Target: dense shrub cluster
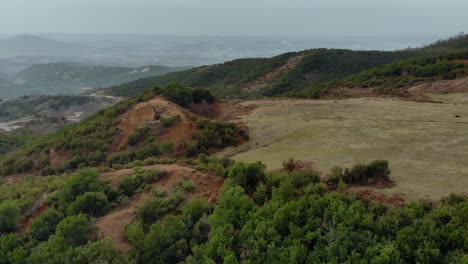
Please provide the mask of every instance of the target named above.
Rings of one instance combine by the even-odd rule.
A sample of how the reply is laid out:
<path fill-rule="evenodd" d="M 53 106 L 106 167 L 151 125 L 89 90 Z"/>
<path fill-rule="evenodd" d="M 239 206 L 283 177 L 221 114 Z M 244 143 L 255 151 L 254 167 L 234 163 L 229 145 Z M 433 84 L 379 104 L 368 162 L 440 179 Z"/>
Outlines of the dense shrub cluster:
<path fill-rule="evenodd" d="M 145 170 L 136 166 L 132 175 L 123 177 L 119 182 L 117 188 L 118 193 L 122 195 L 130 197 L 134 195 L 138 190 L 143 188 L 145 185 L 157 180 L 168 173 L 166 171 L 152 170 Z"/>
<path fill-rule="evenodd" d="M 189 182 L 183 183 L 170 195 L 157 191 L 137 210 L 137 220 L 126 228 L 126 235 L 132 246 L 129 256 L 125 257 L 116 252 L 107 240 L 98 240 L 93 229 L 93 217 L 102 214 L 101 208 L 109 208 L 101 203 L 107 199 L 110 204 L 127 190 L 121 185 L 116 192 L 99 180 L 95 171 L 85 171 L 69 176 L 64 184 L 49 198 L 51 208 L 33 221 L 26 234 L 10 233 L 17 228 L 18 220 L 12 226 L 1 219 L 10 220 L 12 215 L 20 215 L 14 200 L 0 207 L 0 226 L 4 227 L 0 241 L 0 263 L 243 263 L 466 263 L 468 248 L 466 241 L 468 234 L 468 197 L 460 195 L 451 195 L 435 204 L 424 202 L 414 202 L 402 208 L 388 207 L 378 203 L 366 202 L 356 197 L 337 192 L 330 192 L 317 173 L 312 171 L 266 172 L 262 163 L 237 163 L 227 168 L 227 179 L 214 209 L 204 198 L 185 201 L 183 190 Z M 387 162 L 377 161 L 365 166 L 359 165 L 349 171 L 351 179 L 360 181 L 362 175 L 388 175 Z M 161 174 L 137 169 L 128 185 L 133 186 L 156 179 Z M 202 155 L 197 163 L 208 164 L 210 158 Z"/>
<path fill-rule="evenodd" d="M 389 167 L 388 161 L 384 160 L 376 160 L 366 164 L 358 164 L 354 165 L 351 169 L 345 169 L 344 171 L 340 168 L 333 168 L 331 176 L 330 174 L 329 182 L 333 184 L 338 184 L 341 179 L 344 183 L 351 184 L 367 184 L 371 181 L 388 181 L 390 172 Z"/>
<path fill-rule="evenodd" d="M 138 263 L 170 263 L 174 262 L 197 263 L 393 263 L 462 263 L 467 260 L 466 253 L 468 249 L 464 238 L 467 234 L 466 213 L 468 209 L 468 198 L 463 196 L 451 196 L 435 205 L 421 202 L 413 203 L 403 208 L 390 208 L 379 204 L 365 203 L 355 197 L 339 193 L 329 193 L 326 186 L 318 182 L 317 174 L 304 172 L 293 176 L 286 173 L 264 173 L 260 164 L 245 164 L 235 165 L 229 170 L 229 178 L 212 214 L 207 214 L 207 206 L 197 206 L 195 220 L 188 222 L 185 215 L 168 215 L 146 228 L 137 222 L 126 231 L 133 245 L 132 253 Z M 241 185 L 255 189 L 254 195 L 248 195 L 249 191 Z M 256 186 L 244 184 L 257 182 Z M 249 179 L 245 181 L 246 174 Z"/>

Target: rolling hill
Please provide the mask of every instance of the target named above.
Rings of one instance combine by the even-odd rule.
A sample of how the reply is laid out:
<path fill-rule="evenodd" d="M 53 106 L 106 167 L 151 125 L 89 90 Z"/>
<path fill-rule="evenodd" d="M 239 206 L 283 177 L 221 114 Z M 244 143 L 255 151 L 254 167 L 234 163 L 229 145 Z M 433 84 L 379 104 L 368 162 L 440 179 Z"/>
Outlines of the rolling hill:
<path fill-rule="evenodd" d="M 210 89 L 214 93 L 225 98 L 242 97 L 276 96 L 281 94 L 304 89 L 311 86 L 320 85 L 336 80 L 342 79 L 361 72 L 406 59 L 422 57 L 430 57 L 464 50 L 468 42 L 467 37 L 463 35 L 439 42 L 420 48 L 389 52 L 379 51 L 358 51 L 335 49 L 318 49 L 287 53 L 270 58 L 249 58 L 236 60 L 214 65 L 200 67 L 174 73 L 165 74 L 160 76 L 146 78 L 108 88 L 108 94 L 123 96 L 131 96 L 137 94 L 146 88 L 156 85 L 165 85 L 176 82 L 193 87 L 202 87 Z"/>
<path fill-rule="evenodd" d="M 148 90 L 138 96 L 121 101 L 111 107 L 97 113 L 80 123 L 67 126 L 57 132 L 41 138 L 22 148 L 0 159 L 3 175 L 35 171 L 47 175 L 75 169 L 85 166 L 96 166 L 104 164 L 125 164 L 137 159 L 141 160 L 152 157 L 188 157 L 201 153 L 206 153 L 244 141 L 247 136 L 244 130 L 233 124 L 209 120 L 191 112 L 190 108 L 204 108 L 214 103 L 215 98 L 206 90 L 184 88 L 179 86 L 172 86 L 165 88 L 156 88 Z M 57 101 L 57 105 L 51 106 L 60 109 L 61 105 L 66 105 L 74 100 L 90 100 L 90 98 L 77 97 Z"/>
<path fill-rule="evenodd" d="M 154 65 L 135 68 L 85 65 L 81 63 L 51 63 L 49 64 L 37 64 L 21 71 L 10 78 L 15 79 L 15 83 L 4 83 L 0 92 L 0 96 L 7 97 L 16 97 L 24 95 L 64 94 L 75 94 L 83 92 L 87 90 L 115 85 L 150 76 L 155 76 L 179 70 L 187 69 L 186 67 L 176 68 Z"/>
<path fill-rule="evenodd" d="M 95 88 L 114 85 L 150 76 L 155 76 L 178 70 L 184 68 L 174 68 L 156 65 L 143 66 L 138 68 L 118 67 L 96 66 L 92 66 L 75 63 L 53 63 L 51 64 L 41 64 L 30 67 L 18 73 L 17 76 L 24 81 L 24 86 L 37 87 L 62 87 L 70 89 L 89 88 Z"/>

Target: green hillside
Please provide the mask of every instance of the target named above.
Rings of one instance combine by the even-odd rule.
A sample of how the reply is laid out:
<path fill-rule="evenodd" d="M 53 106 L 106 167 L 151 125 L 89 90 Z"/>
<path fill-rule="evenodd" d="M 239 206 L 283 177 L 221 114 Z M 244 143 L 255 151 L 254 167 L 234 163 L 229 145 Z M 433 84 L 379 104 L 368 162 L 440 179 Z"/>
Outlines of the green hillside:
<path fill-rule="evenodd" d="M 146 78 L 123 84 L 110 88 L 110 93 L 114 95 L 125 96 L 131 96 L 139 93 L 149 87 L 156 85 L 167 85 L 175 82 L 192 87 L 199 87 L 210 88 L 213 93 L 227 97 L 240 92 L 240 87 L 245 84 L 254 80 L 265 74 L 287 63 L 288 59 L 294 56 L 301 54 L 301 52 L 295 53 L 287 53 L 271 58 L 250 58 L 234 60 L 220 64 L 208 66 L 204 66 L 187 70 L 167 74 L 155 77 Z"/>
<path fill-rule="evenodd" d="M 214 93 L 225 98 L 242 97 L 273 96 L 317 85 L 322 85 L 328 82 L 345 78 L 354 74 L 401 60 L 412 58 L 435 56 L 466 49 L 468 45 L 468 39 L 467 35 L 463 35 L 435 43 L 422 48 L 388 52 L 380 51 L 359 51 L 335 49 L 318 49 L 287 53 L 271 58 L 259 58 L 241 59 L 215 65 L 201 67 L 154 77 L 141 79 L 109 88 L 108 92 L 113 95 L 130 96 L 137 94 L 146 88 L 156 85 L 165 85 L 176 82 L 193 87 L 202 87 L 210 89 Z"/>
<path fill-rule="evenodd" d="M 176 82 L 193 87 L 204 87 L 209 89 L 217 95 L 225 97 L 241 97 L 265 95 L 269 96 L 304 87 L 308 85 L 343 77 L 347 75 L 388 63 L 400 59 L 418 55 L 413 51 L 397 52 L 362 51 L 317 49 L 284 54 L 271 58 L 240 59 L 216 65 L 208 66 L 142 79 L 132 82 L 126 83 L 110 88 L 110 93 L 114 95 L 129 96 L 137 94 L 146 88 L 155 85 L 165 85 Z M 286 66 L 289 59 L 298 57 L 300 62 L 267 81 L 266 85 L 259 90 L 251 91 L 243 88 L 265 75 Z"/>
<path fill-rule="evenodd" d="M 421 49 L 425 50 L 437 50 L 448 51 L 461 50 L 468 49 L 468 34 L 464 34 L 462 33 L 458 35 L 444 40 L 440 40 L 436 42 L 426 46 Z"/>
<path fill-rule="evenodd" d="M 422 82 L 456 79 L 468 75 L 468 51 L 457 52 L 444 55 L 419 58 L 414 58 L 402 60 L 368 70 L 360 72 L 342 79 L 325 83 L 318 85 L 312 85 L 304 89 L 296 90 L 281 95 L 286 96 L 312 98 L 319 97 L 321 94 L 326 93 L 327 89 L 338 87 L 360 88 L 375 87 L 376 92 L 382 94 L 398 94 L 405 91 L 404 89 Z"/>

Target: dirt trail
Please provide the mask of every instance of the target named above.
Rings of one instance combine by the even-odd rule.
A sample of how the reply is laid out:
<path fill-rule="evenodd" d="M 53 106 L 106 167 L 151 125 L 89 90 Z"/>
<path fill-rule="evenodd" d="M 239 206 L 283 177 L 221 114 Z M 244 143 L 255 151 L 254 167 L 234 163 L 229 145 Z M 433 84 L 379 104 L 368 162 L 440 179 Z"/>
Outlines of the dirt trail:
<path fill-rule="evenodd" d="M 135 132 L 135 130 L 146 124 L 157 122 L 155 119 L 155 114 L 159 113 L 162 118 L 165 118 L 177 115 L 181 116 L 181 121 L 166 131 L 162 131 L 163 134 L 160 140 L 165 141 L 171 141 L 179 144 L 182 142 L 191 138 L 191 131 L 193 130 L 194 126 L 190 120 L 186 116 L 180 107 L 175 104 L 160 97 L 157 97 L 148 101 L 140 103 L 136 105 L 127 111 L 120 117 L 120 121 L 117 127 L 117 133 L 114 135 L 112 147 L 113 152 L 123 150 L 127 147 L 127 140 L 130 135 Z"/>
<path fill-rule="evenodd" d="M 242 86 L 242 90 L 248 92 L 255 92 L 260 90 L 270 85 L 275 81 L 281 77 L 289 72 L 290 70 L 295 68 L 304 57 L 307 54 L 300 54 L 292 57 L 283 65 L 275 69 L 256 79 L 251 82 L 243 87 Z"/>
<path fill-rule="evenodd" d="M 220 189 L 224 181 L 222 178 L 200 172 L 190 167 L 173 164 L 168 165 L 154 165 L 142 167 L 146 170 L 165 170 L 169 173 L 152 184 L 150 190 L 135 196 L 129 203 L 123 206 L 116 208 L 108 214 L 102 217 L 97 219 L 96 223 L 100 237 L 109 238 L 116 249 L 125 253 L 130 250 L 130 245 L 125 237 L 125 226 L 132 222 L 138 207 L 142 205 L 145 199 L 151 195 L 151 191 L 158 189 L 163 190 L 170 194 L 177 184 L 186 180 L 191 181 L 196 187 L 194 192 L 186 194 L 186 198 L 189 199 L 196 197 L 201 197 L 206 198 L 209 202 L 214 202 L 217 198 Z M 109 180 L 111 185 L 117 185 L 120 179 L 125 176 L 132 174 L 133 169 L 123 169 L 118 171 L 102 174 L 101 178 L 105 180 Z"/>

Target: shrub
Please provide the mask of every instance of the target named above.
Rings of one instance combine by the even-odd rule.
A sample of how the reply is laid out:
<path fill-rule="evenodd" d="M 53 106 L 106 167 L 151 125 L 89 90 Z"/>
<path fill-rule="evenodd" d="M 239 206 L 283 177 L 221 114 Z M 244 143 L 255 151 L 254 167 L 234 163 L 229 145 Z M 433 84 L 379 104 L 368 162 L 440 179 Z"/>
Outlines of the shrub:
<path fill-rule="evenodd" d="M 62 189 L 58 194 L 58 200 L 59 208 L 64 209 L 78 197 L 88 192 L 105 192 L 108 188 L 103 182 L 98 179 L 98 174 L 96 170 L 82 170 L 82 171 L 72 174 L 67 180 Z"/>
<path fill-rule="evenodd" d="M 188 181 L 184 183 L 182 187 L 185 193 L 186 192 L 194 192 L 196 190 L 196 186 L 190 181 Z"/>
<path fill-rule="evenodd" d="M 181 118 L 179 115 L 176 115 L 165 118 L 161 118 L 160 120 L 162 125 L 167 128 L 167 127 L 171 127 L 176 124 L 181 122 L 182 119 Z"/>
<path fill-rule="evenodd" d="M 253 192 L 255 189 L 258 183 L 264 179 L 266 166 L 260 162 L 252 163 L 236 162 L 230 169 L 228 173 L 228 177 L 235 179 L 237 183 L 243 187 L 249 192 Z"/>
<path fill-rule="evenodd" d="M 132 176 L 124 176 L 119 182 L 117 188 L 117 190 L 119 193 L 129 197 L 133 196 L 136 190 L 140 187 L 141 183 L 142 182 L 138 182 L 136 178 Z"/>
<path fill-rule="evenodd" d="M 284 161 L 282 163 L 283 169 L 288 172 L 292 172 L 296 169 L 298 165 L 298 161 L 297 161 L 292 158 L 288 159 L 290 160 Z"/>
<path fill-rule="evenodd" d="M 130 145 L 134 145 L 136 144 L 146 137 L 149 133 L 151 131 L 149 126 L 146 126 L 146 125 L 142 127 L 137 129 L 128 137 L 127 142 Z"/>
<path fill-rule="evenodd" d="M 209 213 L 211 209 L 211 207 L 209 203 L 206 199 L 202 198 L 193 198 L 184 205 L 182 209 L 182 215 L 185 222 L 188 226 L 192 226 L 195 225 L 202 216 Z"/>
<path fill-rule="evenodd" d="M 53 234 L 58 223 L 62 220 L 63 216 L 60 212 L 54 209 L 49 209 L 38 217 L 32 222 L 28 232 L 31 238 L 35 239 L 39 241 L 44 241 L 48 240 L 49 236 Z"/>
<path fill-rule="evenodd" d="M 12 201 L 4 201 L 0 203 L 0 234 L 5 234 L 7 233 L 16 231 L 18 228 L 22 219 L 20 208 L 17 205 L 17 204 Z"/>
<path fill-rule="evenodd" d="M 108 211 L 109 207 L 109 203 L 106 195 L 102 192 L 88 192 L 83 195 L 77 198 L 74 202 L 70 204 L 67 211 L 69 215 L 73 215 L 83 213 L 87 214 L 91 216 L 96 217 L 100 216 L 104 214 Z"/>
<path fill-rule="evenodd" d="M 145 145 L 138 148 L 135 152 L 136 159 L 141 160 L 143 160 L 149 157 L 156 157 L 160 155 L 159 146 L 155 143 L 148 143 L 150 144 L 145 144 Z"/>
<path fill-rule="evenodd" d="M 111 264 L 115 264 L 132 263 L 128 260 L 127 260 L 116 251 L 109 240 L 97 240 L 99 241 L 92 242 L 80 247 L 75 248 L 73 252 L 74 257 L 72 263 L 81 264 L 95 264 L 102 263 Z"/>
<path fill-rule="evenodd" d="M 87 216 L 83 214 L 78 214 L 80 215 L 69 216 L 64 219 L 57 225 L 56 231 L 55 235 L 64 241 L 65 245 L 70 246 L 77 246 L 85 244 L 89 240 L 92 230 L 92 226 Z"/>
<path fill-rule="evenodd" d="M 123 177 L 117 186 L 117 190 L 119 193 L 129 197 L 133 196 L 135 192 L 139 189 L 141 189 L 144 185 L 152 182 L 167 174 L 167 171 L 161 170 L 145 170 L 139 167 L 135 167 L 132 175 Z"/>
<path fill-rule="evenodd" d="M 160 144 L 159 149 L 161 153 L 166 154 L 171 154 L 175 152 L 175 144 L 172 142 L 164 142 Z"/>
<path fill-rule="evenodd" d="M 299 188 L 304 187 L 311 183 L 319 183 L 321 178 L 319 173 L 314 171 L 295 171 L 290 174 L 291 181 L 295 188 Z"/>
<path fill-rule="evenodd" d="M 367 184 L 371 181 L 376 181 L 387 180 L 390 173 L 388 166 L 388 161 L 382 160 L 377 160 L 367 164 L 358 164 L 354 165 L 351 169 L 346 169 L 343 174 L 343 171 L 337 168 L 333 168 L 332 174 L 329 179 L 329 182 L 336 185 L 342 180 L 347 184 Z"/>

